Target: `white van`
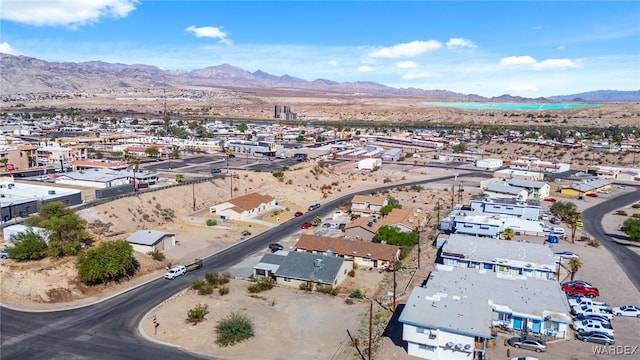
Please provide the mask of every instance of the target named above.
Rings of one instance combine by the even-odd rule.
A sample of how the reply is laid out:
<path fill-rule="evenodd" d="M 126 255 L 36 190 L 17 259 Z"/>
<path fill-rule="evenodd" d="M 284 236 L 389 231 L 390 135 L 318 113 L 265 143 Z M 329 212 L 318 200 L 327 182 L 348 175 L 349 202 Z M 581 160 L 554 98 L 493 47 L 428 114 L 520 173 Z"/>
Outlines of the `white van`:
<path fill-rule="evenodd" d="M 554 227 L 552 230 L 552 234 L 557 235 L 565 236 L 565 229 L 560 227 Z"/>

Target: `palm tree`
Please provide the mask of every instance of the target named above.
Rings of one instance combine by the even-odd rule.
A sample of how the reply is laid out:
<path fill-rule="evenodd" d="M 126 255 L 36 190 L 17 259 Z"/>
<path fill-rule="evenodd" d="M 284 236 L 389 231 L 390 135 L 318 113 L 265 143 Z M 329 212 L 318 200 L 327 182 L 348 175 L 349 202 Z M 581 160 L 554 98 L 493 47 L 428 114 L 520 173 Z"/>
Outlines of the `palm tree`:
<path fill-rule="evenodd" d="M 575 238 L 578 220 L 582 219 L 581 218 L 581 213 L 577 211 L 573 210 L 566 214 L 566 220 L 571 230 L 571 242 L 575 244 Z"/>
<path fill-rule="evenodd" d="M 130 156 L 129 160 L 131 164 L 132 166 L 133 164 L 133 182 L 134 192 L 137 191 L 136 176 L 136 171 L 137 171 L 140 164 L 140 159 L 134 156 Z"/>
<path fill-rule="evenodd" d="M 573 281 L 577 272 L 583 265 L 579 258 L 571 258 L 568 263 L 569 271 L 570 271 L 571 281 Z"/>
<path fill-rule="evenodd" d="M 185 178 L 184 174 L 176 174 L 175 178 L 177 183 L 182 183 L 180 182 L 184 181 L 184 176 Z"/>
<path fill-rule="evenodd" d="M 515 237 L 515 231 L 511 228 L 505 228 L 502 232 L 501 234 L 504 239 L 507 240 L 513 240 Z"/>

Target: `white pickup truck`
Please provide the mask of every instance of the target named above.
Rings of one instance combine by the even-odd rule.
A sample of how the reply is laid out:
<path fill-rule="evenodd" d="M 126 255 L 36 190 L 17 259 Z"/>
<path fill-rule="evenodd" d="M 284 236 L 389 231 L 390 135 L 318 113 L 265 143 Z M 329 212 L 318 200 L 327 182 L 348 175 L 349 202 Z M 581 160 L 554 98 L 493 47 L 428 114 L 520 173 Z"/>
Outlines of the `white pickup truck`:
<path fill-rule="evenodd" d="M 598 315 L 603 316 L 610 320 L 613 316 L 611 311 L 609 308 L 601 307 L 594 307 L 586 305 L 582 305 L 580 306 L 572 306 L 571 313 L 575 315 Z"/>
<path fill-rule="evenodd" d="M 170 269 L 165 273 L 164 278 L 167 279 L 173 279 L 181 275 L 184 275 L 187 271 L 185 266 L 177 266 L 175 267 Z"/>
<path fill-rule="evenodd" d="M 586 305 L 593 307 L 597 307 L 610 308 L 610 305 L 604 302 L 600 302 L 592 300 L 591 298 L 585 297 L 581 297 L 577 298 L 573 298 L 568 300 L 570 307 Z"/>

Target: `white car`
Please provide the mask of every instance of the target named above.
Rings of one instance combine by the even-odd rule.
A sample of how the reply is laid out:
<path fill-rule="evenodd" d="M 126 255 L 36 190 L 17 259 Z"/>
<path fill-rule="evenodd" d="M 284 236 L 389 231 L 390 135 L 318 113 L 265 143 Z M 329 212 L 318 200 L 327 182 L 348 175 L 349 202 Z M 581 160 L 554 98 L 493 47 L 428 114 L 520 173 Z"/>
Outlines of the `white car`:
<path fill-rule="evenodd" d="M 594 301 L 590 298 L 586 297 L 580 297 L 578 298 L 573 298 L 568 300 L 569 304 L 571 307 L 576 306 L 581 306 L 585 305 L 595 307 L 601 307 L 608 308 L 611 306 L 610 305 L 603 302 Z"/>
<path fill-rule="evenodd" d="M 592 320 L 583 320 L 581 321 L 575 321 L 572 325 L 573 329 L 579 332 L 589 332 L 591 331 L 605 333 L 609 335 L 614 336 L 614 330 L 609 326 L 602 323 L 598 321 Z"/>
<path fill-rule="evenodd" d="M 574 306 L 571 308 L 571 312 L 576 315 L 596 315 L 605 316 L 609 321 L 613 317 L 610 309 L 602 307 L 597 307 L 586 305 L 582 305 L 580 306 Z"/>
<path fill-rule="evenodd" d="M 636 306 L 622 306 L 620 307 L 616 307 L 612 308 L 612 312 L 617 316 L 623 316 L 636 317 L 640 318 L 640 307 Z"/>
<path fill-rule="evenodd" d="M 581 257 L 577 254 L 569 251 L 564 251 L 560 252 L 557 252 L 553 254 L 557 257 L 568 259 L 576 258 L 578 259 Z"/>
<path fill-rule="evenodd" d="M 536 358 L 527 356 L 525 357 L 514 357 L 510 359 L 512 360 L 538 360 L 538 358 Z"/>
<path fill-rule="evenodd" d="M 167 271 L 164 276 L 165 279 L 173 279 L 177 277 L 186 273 L 186 267 L 184 266 L 177 266 Z"/>

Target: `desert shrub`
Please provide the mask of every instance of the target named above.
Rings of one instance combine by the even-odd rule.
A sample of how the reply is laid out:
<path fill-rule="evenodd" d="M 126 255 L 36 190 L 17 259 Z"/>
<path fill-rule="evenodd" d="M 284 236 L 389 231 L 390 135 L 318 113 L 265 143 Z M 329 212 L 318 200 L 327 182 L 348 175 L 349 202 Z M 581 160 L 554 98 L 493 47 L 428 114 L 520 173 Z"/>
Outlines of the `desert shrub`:
<path fill-rule="evenodd" d="M 640 214 L 638 213 L 636 213 L 631 216 L 634 218 L 640 218 Z"/>
<path fill-rule="evenodd" d="M 223 296 L 229 293 L 230 291 L 230 290 L 229 286 L 225 285 L 226 286 L 221 286 L 218 288 L 218 292 L 220 296 Z"/>
<path fill-rule="evenodd" d="M 77 267 L 79 280 L 84 283 L 90 285 L 98 284 L 113 281 L 119 281 L 122 279 L 133 275 L 138 268 L 139 264 L 133 255 L 133 248 L 128 242 L 121 240 L 116 241 L 107 241 L 102 243 L 94 249 L 83 251 L 78 255 L 76 266 Z"/>
<path fill-rule="evenodd" d="M 364 298 L 364 296 L 360 290 L 361 289 L 355 289 L 349 294 L 349 298 L 353 298 L 362 299 Z"/>
<path fill-rule="evenodd" d="M 591 240 L 587 243 L 588 245 L 596 248 L 600 246 L 600 244 L 597 240 L 593 239 Z"/>
<path fill-rule="evenodd" d="M 229 283 L 231 275 L 227 272 L 222 273 L 222 274 L 216 272 L 214 273 L 207 273 L 205 274 L 205 278 L 206 282 L 215 287 Z"/>
<path fill-rule="evenodd" d="M 618 210 L 613 214 L 623 216 L 628 216 L 628 213 L 626 211 L 622 210 Z"/>
<path fill-rule="evenodd" d="M 152 257 L 152 259 L 153 259 L 157 261 L 162 261 L 166 258 L 163 252 L 160 251 L 156 249 L 156 250 L 146 253 Z"/>
<path fill-rule="evenodd" d="M 260 168 L 256 169 L 253 171 L 258 173 L 263 171 L 261 170 L 263 169 L 258 169 Z"/>
<path fill-rule="evenodd" d="M 217 220 L 213 219 L 207 219 L 206 221 L 206 225 L 209 226 L 216 226 L 217 224 Z"/>
<path fill-rule="evenodd" d="M 199 280 L 194 280 L 191 286 L 192 289 L 197 290 L 200 295 L 209 295 L 213 293 L 214 288 L 215 287 L 210 284 L 202 280 L 198 279 Z"/>
<path fill-rule="evenodd" d="M 345 304 L 349 305 L 353 305 L 354 303 L 354 302 L 351 298 L 347 298 L 346 300 L 345 298 Z"/>
<path fill-rule="evenodd" d="M 338 289 L 330 285 L 322 285 L 318 284 L 317 286 L 316 284 L 316 291 L 319 292 L 332 295 L 332 296 L 336 296 L 338 293 Z"/>
<path fill-rule="evenodd" d="M 383 181 L 383 183 L 389 183 L 393 181 L 391 179 L 387 177 L 387 179 L 386 177 Z"/>
<path fill-rule="evenodd" d="M 417 192 L 419 192 L 423 190 L 423 186 L 415 184 L 411 186 L 411 190 Z"/>
<path fill-rule="evenodd" d="M 352 263 L 352 268 L 353 270 L 357 270 L 358 268 L 358 264 L 355 262 Z"/>
<path fill-rule="evenodd" d="M 27 231 L 13 235 L 12 240 L 15 246 L 7 249 L 10 258 L 20 261 L 29 260 L 38 260 L 47 256 L 47 245 L 43 237 L 31 229 L 27 230 Z M 4 239 L 8 241 L 10 239 Z"/>
<path fill-rule="evenodd" d="M 355 271 L 356 270 L 352 269 L 348 272 L 348 276 L 351 277 L 355 277 Z"/>
<path fill-rule="evenodd" d="M 630 206 L 635 209 L 636 209 L 640 208 L 640 203 L 637 203 Z"/>
<path fill-rule="evenodd" d="M 254 336 L 254 331 L 252 322 L 244 315 L 237 313 L 232 313 L 227 317 L 220 320 L 216 326 L 216 330 L 217 336 L 216 343 L 221 346 L 226 347 L 241 342 Z"/>
<path fill-rule="evenodd" d="M 299 287 L 300 290 L 308 291 L 312 291 L 313 285 L 310 283 L 301 283 Z"/>
<path fill-rule="evenodd" d="M 262 277 L 253 284 L 248 287 L 248 291 L 251 293 L 257 293 L 265 291 L 272 289 L 275 284 L 274 280 L 272 278 L 268 277 Z"/>
<path fill-rule="evenodd" d="M 188 309 L 187 317 L 186 321 L 190 322 L 193 326 L 204 320 L 205 317 L 208 312 L 208 305 L 206 304 L 198 304 L 193 308 L 189 310 Z"/>

